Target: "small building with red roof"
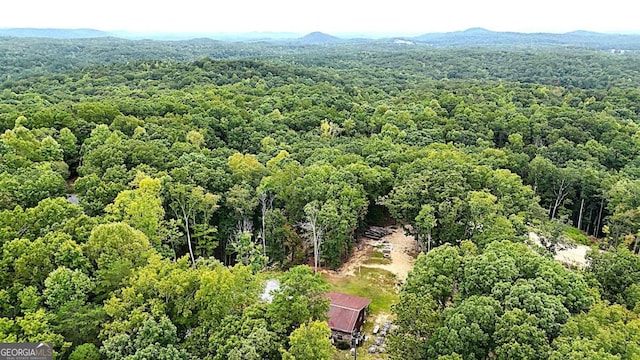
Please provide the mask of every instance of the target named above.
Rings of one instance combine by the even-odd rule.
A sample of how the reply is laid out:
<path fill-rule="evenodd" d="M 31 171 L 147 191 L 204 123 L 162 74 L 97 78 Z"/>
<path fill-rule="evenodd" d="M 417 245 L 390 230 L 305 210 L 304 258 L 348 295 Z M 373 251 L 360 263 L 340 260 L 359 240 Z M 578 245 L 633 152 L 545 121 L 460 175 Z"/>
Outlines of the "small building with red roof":
<path fill-rule="evenodd" d="M 328 314 L 328 324 L 332 332 L 332 343 L 345 342 L 351 345 L 354 338 L 357 344 L 361 340 L 362 328 L 365 322 L 367 310 L 370 303 L 371 299 L 335 292 L 329 292 L 323 296 L 330 299 L 330 308 Z"/>

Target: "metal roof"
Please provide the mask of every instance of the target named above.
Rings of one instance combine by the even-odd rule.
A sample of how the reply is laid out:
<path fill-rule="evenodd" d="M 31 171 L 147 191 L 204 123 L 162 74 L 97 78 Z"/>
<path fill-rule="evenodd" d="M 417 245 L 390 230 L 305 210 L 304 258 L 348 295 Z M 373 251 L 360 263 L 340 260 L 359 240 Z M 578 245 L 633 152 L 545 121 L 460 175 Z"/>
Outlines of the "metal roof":
<path fill-rule="evenodd" d="M 364 298 L 336 292 L 330 292 L 323 295 L 331 300 L 330 307 L 328 314 L 329 319 L 328 320 L 329 327 L 334 330 L 350 333 L 352 333 L 356 324 L 360 311 L 370 305 L 371 299 Z"/>

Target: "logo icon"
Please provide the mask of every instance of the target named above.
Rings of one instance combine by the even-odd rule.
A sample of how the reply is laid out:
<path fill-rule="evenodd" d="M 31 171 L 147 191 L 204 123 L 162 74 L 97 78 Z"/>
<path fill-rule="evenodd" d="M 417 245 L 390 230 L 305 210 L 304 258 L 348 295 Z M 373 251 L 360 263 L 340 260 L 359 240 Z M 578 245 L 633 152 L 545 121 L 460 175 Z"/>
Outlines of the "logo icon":
<path fill-rule="evenodd" d="M 0 360 L 53 360 L 53 349 L 51 343 L 39 342 L 41 343 L 0 343 Z"/>

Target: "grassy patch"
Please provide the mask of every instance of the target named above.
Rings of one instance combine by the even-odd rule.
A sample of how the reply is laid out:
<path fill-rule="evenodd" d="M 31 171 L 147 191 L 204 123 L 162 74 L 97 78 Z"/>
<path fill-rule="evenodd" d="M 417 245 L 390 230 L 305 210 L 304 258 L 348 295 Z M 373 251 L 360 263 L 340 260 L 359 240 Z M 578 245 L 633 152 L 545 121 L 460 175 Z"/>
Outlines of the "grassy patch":
<path fill-rule="evenodd" d="M 395 275 L 385 270 L 374 268 L 363 267 L 353 276 L 339 278 L 329 275 L 324 276 L 331 285 L 331 290 L 372 299 L 369 309 L 369 313 L 363 330 L 370 335 L 374 325 L 374 320 L 378 314 L 386 313 L 391 314 L 391 305 L 397 303 L 398 297 Z M 358 348 L 358 359 L 369 360 L 389 359 L 387 354 L 370 354 L 366 351 L 373 342 L 373 338 L 370 338 L 368 342 Z M 343 359 L 354 359 L 349 350 L 338 350 L 333 358 L 334 360 Z M 376 259 L 372 255 L 372 259 Z"/>
<path fill-rule="evenodd" d="M 585 233 L 574 227 L 567 226 L 564 231 L 564 235 L 571 239 L 575 244 L 590 245 L 590 243 Z"/>
<path fill-rule="evenodd" d="M 387 258 L 385 258 L 383 253 L 380 251 L 373 251 L 370 258 L 365 261 L 364 260 L 364 264 L 390 264 L 391 260 Z"/>
<path fill-rule="evenodd" d="M 365 261 L 364 260 L 364 264 L 377 264 L 384 265 L 391 264 L 391 260 L 389 259 L 384 258 L 380 259 L 372 258 Z"/>
<path fill-rule="evenodd" d="M 341 278 L 337 278 L 332 276 L 324 276 L 331 285 L 331 290 L 348 294 L 372 299 L 369 309 L 370 315 L 375 315 L 381 312 L 391 312 L 391 305 L 397 302 L 398 296 L 396 289 L 396 276 L 385 270 L 366 267 L 362 266 L 355 276 L 350 276 Z"/>

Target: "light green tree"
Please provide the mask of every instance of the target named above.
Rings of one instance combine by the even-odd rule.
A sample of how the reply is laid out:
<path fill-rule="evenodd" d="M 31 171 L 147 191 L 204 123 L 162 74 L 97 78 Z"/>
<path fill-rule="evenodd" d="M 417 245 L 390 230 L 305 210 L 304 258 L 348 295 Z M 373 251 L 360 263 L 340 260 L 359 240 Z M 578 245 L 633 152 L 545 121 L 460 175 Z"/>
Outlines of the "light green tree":
<path fill-rule="evenodd" d="M 65 267 L 61 266 L 49 274 L 44 283 L 45 287 L 43 294 L 44 300 L 47 305 L 53 309 L 58 309 L 63 305 L 72 302 L 76 302 L 83 305 L 92 290 L 94 286 L 88 276 L 79 270 L 71 270 Z"/>
<path fill-rule="evenodd" d="M 280 288 L 274 294 L 273 300 L 269 306 L 267 314 L 271 322 L 271 326 L 280 334 L 288 334 L 302 324 L 314 320 L 325 320 L 329 309 L 329 300 L 321 296 L 329 289 L 328 284 L 319 274 L 315 274 L 308 266 L 301 265 L 293 268 L 286 272 L 281 279 L 281 283 Z"/>
<path fill-rule="evenodd" d="M 76 347 L 70 355 L 68 360 L 100 360 L 101 358 L 100 354 L 97 348 L 94 344 L 90 343 L 86 343 Z"/>
<path fill-rule="evenodd" d="M 92 231 L 88 241 L 84 246 L 85 254 L 96 267 L 96 279 L 97 291 L 102 294 L 106 294 L 118 286 L 132 274 L 133 270 L 145 264 L 148 258 L 153 252 L 148 239 L 143 233 L 122 222 L 98 225 Z"/>
<path fill-rule="evenodd" d="M 150 239 L 158 245 L 161 228 L 165 213 L 160 195 L 161 183 L 159 179 L 154 179 L 139 173 L 134 182 L 137 183 L 137 189 L 131 190 L 127 190 L 120 192 L 112 204 L 108 205 L 105 210 L 110 215 L 110 220 L 115 221 L 122 221 L 143 232 Z"/>
<path fill-rule="evenodd" d="M 307 324 L 303 323 L 289 335 L 289 341 L 290 346 L 288 350 L 281 350 L 283 359 L 288 360 L 329 360 L 333 358 L 335 350 L 330 340 L 331 332 L 326 322 L 322 321 L 312 321 Z"/>

